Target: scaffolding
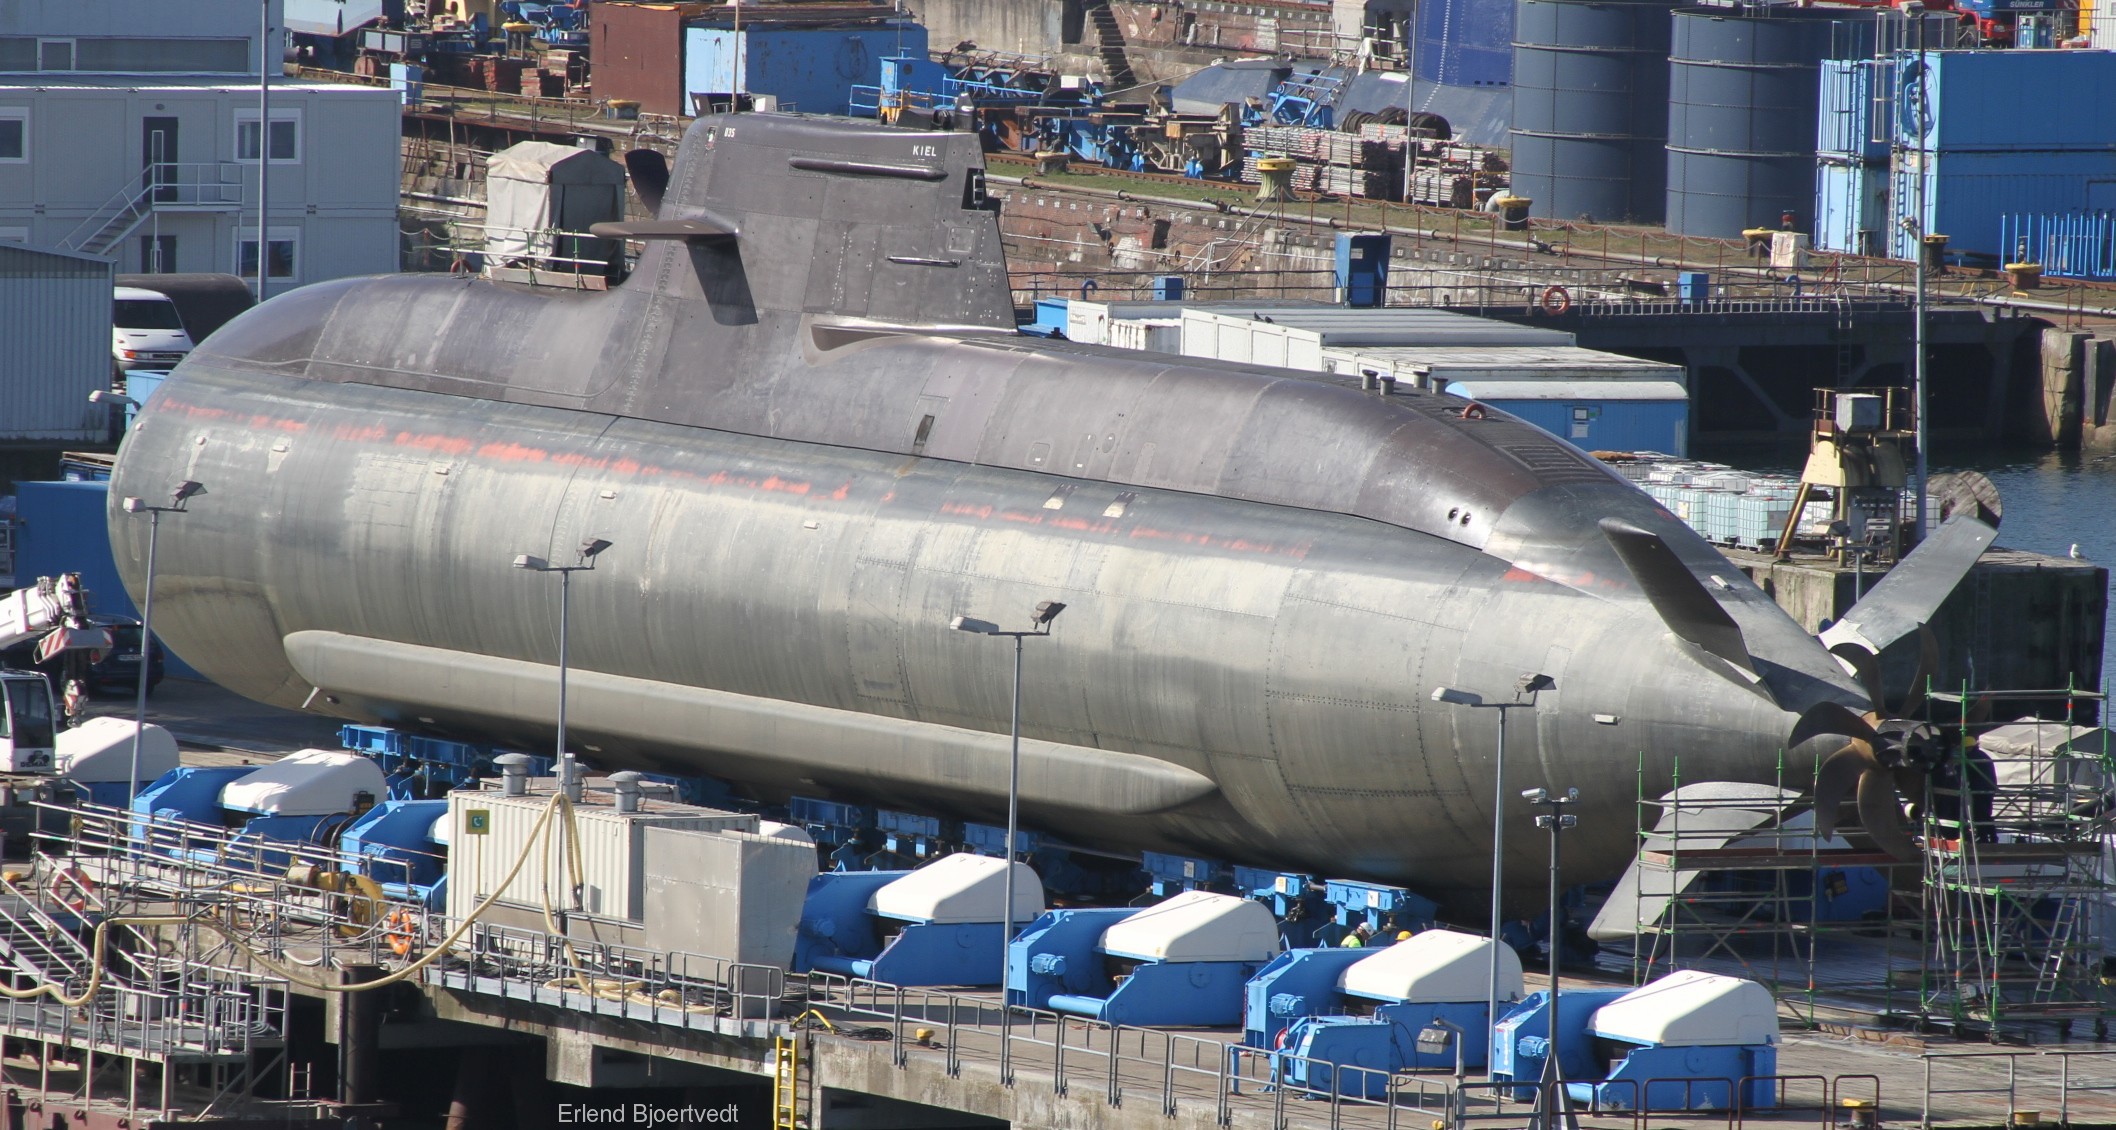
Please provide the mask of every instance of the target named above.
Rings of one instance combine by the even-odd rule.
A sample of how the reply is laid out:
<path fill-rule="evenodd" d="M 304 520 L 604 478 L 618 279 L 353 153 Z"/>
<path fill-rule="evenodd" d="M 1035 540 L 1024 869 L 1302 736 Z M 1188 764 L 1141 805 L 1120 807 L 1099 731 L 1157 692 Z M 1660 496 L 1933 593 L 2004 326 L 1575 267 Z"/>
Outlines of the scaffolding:
<path fill-rule="evenodd" d="M 2106 1036 L 2113 1005 L 2103 966 L 2113 894 L 2107 850 L 2116 819 L 2109 802 L 2113 771 L 2108 731 L 2098 726 L 2103 694 L 2073 689 L 1974 692 L 1963 690 L 1929 695 L 1925 714 L 1945 752 L 1928 776 L 1922 808 L 1924 913 L 1922 946 L 1916 970 L 1919 1016 L 1929 1023 L 1990 1032 L 2041 1024 L 2055 1025 L 2061 1034 L 2075 1021 L 2090 1021 L 2097 1037 Z M 1992 722 L 1989 718 L 2024 713 L 2018 721 Z"/>
<path fill-rule="evenodd" d="M 1817 837 L 1813 826 L 1813 775 L 1793 780 L 1781 751 L 1775 783 L 1767 785 L 1711 781 L 1683 785 L 1678 759 L 1670 793 L 1648 793 L 1643 757 L 1638 770 L 1638 855 L 1634 871 L 1632 978 L 1638 985 L 1676 969 L 1693 968 L 1749 978 L 1767 986 L 1796 1020 L 1815 1027 L 1825 996 L 1839 1005 L 1857 997 L 1885 1009 L 1889 1006 L 1888 949 L 1909 922 L 1899 921 L 1896 873 L 1916 865 L 1836 837 Z"/>

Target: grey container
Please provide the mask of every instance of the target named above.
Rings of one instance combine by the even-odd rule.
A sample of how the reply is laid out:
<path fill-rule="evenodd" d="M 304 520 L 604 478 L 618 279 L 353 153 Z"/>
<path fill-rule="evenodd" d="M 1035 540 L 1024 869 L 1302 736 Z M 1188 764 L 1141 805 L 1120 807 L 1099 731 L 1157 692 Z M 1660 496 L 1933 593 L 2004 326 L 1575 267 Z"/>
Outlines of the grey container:
<path fill-rule="evenodd" d="M 1677 234 L 1733 238 L 1749 227 L 1779 228 L 1782 214 L 1792 212 L 1797 230 L 1809 230 L 1814 202 L 1820 62 L 1826 58 L 1848 58 L 1871 54 L 1874 16 L 1849 8 L 1796 8 L 1780 6 L 1745 10 L 1683 9 L 1675 12 L 1672 25 L 1667 156 L 1666 229 Z"/>
<path fill-rule="evenodd" d="M 1668 98 L 1672 0 L 1518 0 L 1515 21 L 1511 190 L 1532 200 L 1532 215 L 1567 220 L 1660 222 L 1666 209 Z"/>
<path fill-rule="evenodd" d="M 0 442 L 35 444 L 92 443 L 108 438 L 110 409 L 88 402 L 90 392 L 109 387 L 112 377 L 113 264 L 106 258 L 0 243 Z"/>

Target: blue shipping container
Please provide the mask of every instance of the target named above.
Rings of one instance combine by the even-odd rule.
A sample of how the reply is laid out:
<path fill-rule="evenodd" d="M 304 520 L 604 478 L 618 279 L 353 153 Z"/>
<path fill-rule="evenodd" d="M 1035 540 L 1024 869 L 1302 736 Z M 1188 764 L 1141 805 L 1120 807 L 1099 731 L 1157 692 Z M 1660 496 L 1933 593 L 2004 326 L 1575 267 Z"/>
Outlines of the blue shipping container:
<path fill-rule="evenodd" d="M 1915 54 L 1902 55 L 1902 79 L 1898 86 L 1898 124 L 1902 142 L 1947 151 L 1978 149 L 2018 153 L 2030 150 L 2080 150 L 2116 146 L 2116 116 L 2090 112 L 2116 98 L 2116 52 L 2085 50 L 2008 50 L 2004 51 L 1938 51 L 1925 53 L 1922 77 Z"/>
<path fill-rule="evenodd" d="M 1885 164 L 1869 162 L 1856 156 L 1831 154 L 1820 157 L 1817 172 L 1816 226 L 1813 234 L 1815 246 L 1823 250 L 1862 255 L 1879 255 L 1887 213 L 1885 190 L 1887 182 Z"/>
<path fill-rule="evenodd" d="M 848 115 L 854 85 L 878 86 L 884 57 L 925 56 L 928 32 L 920 25 L 905 23 L 898 25 L 839 28 L 802 28 L 765 24 L 741 28 L 690 25 L 685 29 L 684 78 L 694 109 L 700 95 L 725 96 L 736 90 L 779 98 L 781 108 L 811 113 Z"/>
<path fill-rule="evenodd" d="M 1594 381 L 1454 381 L 1446 389 L 1450 394 L 1472 398 L 1515 416 L 1585 450 L 1652 451 L 1681 456 L 1687 453 L 1688 423 L 1687 399 L 1680 384 L 1670 381 L 1628 381 L 1607 383 L 1625 386 L 1625 394 L 1597 395 Z M 1648 385 L 1665 387 L 1651 390 L 1641 388 Z"/>
<path fill-rule="evenodd" d="M 2002 217 L 2017 214 L 2093 213 L 2116 210 L 2116 148 L 2014 153 L 1974 150 L 1909 155 L 1924 167 L 1924 231 L 1947 235 L 1949 251 L 1989 257 L 2011 255 L 2015 249 L 1999 245 Z M 1894 214 L 1900 217 L 1916 209 L 1916 169 L 1899 169 L 1889 178 Z M 1913 239 L 1897 224 L 1891 224 L 1892 256 L 1909 258 Z"/>
<path fill-rule="evenodd" d="M 1819 154 L 1854 155 L 1866 158 L 1885 159 L 1889 149 L 1889 122 L 1885 121 L 1877 128 L 1874 122 L 1877 107 L 1874 100 L 1877 64 L 1871 60 L 1823 60 L 1820 66 L 1817 150 Z M 1887 102 L 1879 107 L 1883 117 L 1888 119 Z"/>
<path fill-rule="evenodd" d="M 112 555 L 107 516 L 108 482 L 17 482 L 16 489 L 18 516 L 16 571 L 17 581 L 30 582 L 39 577 L 77 572 L 89 593 L 91 613 L 138 618 L 139 612 L 120 579 Z M 202 677 L 166 646 L 166 675 L 194 679 Z M 180 515 L 164 521 L 183 521 Z"/>

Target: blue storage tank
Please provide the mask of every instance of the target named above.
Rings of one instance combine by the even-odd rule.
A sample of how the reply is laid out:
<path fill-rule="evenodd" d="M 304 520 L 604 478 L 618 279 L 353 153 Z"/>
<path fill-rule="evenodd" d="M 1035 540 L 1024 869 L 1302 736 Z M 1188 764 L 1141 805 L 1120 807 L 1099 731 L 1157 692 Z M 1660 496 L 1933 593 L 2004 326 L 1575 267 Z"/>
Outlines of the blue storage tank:
<path fill-rule="evenodd" d="M 1875 18 L 1841 9 L 1765 5 L 1746 9 L 1697 8 L 1677 10 L 1673 21 L 1668 112 L 1666 229 L 1677 234 L 1731 238 L 1756 225 L 1777 228 L 1782 213 L 1791 212 L 1803 220 L 1813 202 L 1820 63 L 1826 58 L 1870 55 Z"/>
<path fill-rule="evenodd" d="M 1687 451 L 1688 421 L 1686 389 L 1676 381 L 1635 379 L 1598 381 L 1533 380 L 1479 380 L 1450 382 L 1444 391 L 1501 410 L 1586 450 L 1653 451 L 1684 456 Z"/>
<path fill-rule="evenodd" d="M 1950 250 L 2000 261 L 2017 249 L 2001 245 L 2003 218 L 2012 214 L 2091 213 L 2116 209 L 2116 121 L 2108 114 L 2059 113 L 2053 98 L 2071 106 L 2101 106 L 2116 94 L 2116 52 L 2047 50 L 1906 52 L 1897 62 L 1895 135 L 1920 156 L 1915 169 L 1897 169 L 1890 176 L 1890 195 L 1897 218 L 1914 212 L 1923 178 L 1923 231 L 1947 235 Z M 1899 223 L 1890 223 L 1891 255 L 1908 259 L 1914 244 Z"/>
<path fill-rule="evenodd" d="M 850 113 L 854 85 L 879 86 L 883 58 L 923 55 L 927 53 L 927 29 L 911 22 L 851 27 L 801 27 L 770 23 L 744 24 L 739 31 L 718 19 L 690 24 L 684 29 L 684 86 L 694 110 L 701 96 L 725 96 L 734 91 L 777 97 L 782 108 L 811 113 L 844 115 Z"/>
<path fill-rule="evenodd" d="M 1562 219 L 1631 220 L 1656 223 L 1664 216 L 1670 31 L 1674 0 L 1520 0 L 1513 73 L 1512 190 L 1533 200 L 1532 215 Z"/>

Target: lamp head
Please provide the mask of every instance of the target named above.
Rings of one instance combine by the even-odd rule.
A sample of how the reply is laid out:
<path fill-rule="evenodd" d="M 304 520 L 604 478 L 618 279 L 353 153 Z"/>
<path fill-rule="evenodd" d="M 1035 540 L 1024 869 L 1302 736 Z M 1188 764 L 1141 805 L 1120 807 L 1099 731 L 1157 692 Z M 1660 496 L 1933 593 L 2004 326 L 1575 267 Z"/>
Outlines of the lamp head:
<path fill-rule="evenodd" d="M 1032 617 L 1033 624 L 1038 627 L 1046 627 L 1068 606 L 1064 603 L 1053 601 L 1044 601 L 1038 603 L 1033 610 Z"/>
<path fill-rule="evenodd" d="M 1532 788 L 1522 791 L 1520 795 L 1531 804 L 1543 804 L 1549 800 L 1549 794 L 1545 788 Z"/>
<path fill-rule="evenodd" d="M 143 500 L 137 497 L 128 497 L 122 500 L 122 509 L 127 513 L 138 513 L 148 508 Z"/>
<path fill-rule="evenodd" d="M 139 408 L 139 402 L 133 398 L 113 390 L 100 389 L 92 391 L 89 395 L 89 402 L 97 404 L 120 404 L 132 407 Z"/>
<path fill-rule="evenodd" d="M 548 562 L 543 558 L 527 554 L 518 554 L 513 560 L 512 564 L 514 568 L 536 571 L 546 571 L 549 567 Z"/>
<path fill-rule="evenodd" d="M 1529 673 L 1521 676 L 1517 681 L 1517 693 L 1526 695 L 1552 689 L 1556 686 L 1553 678 L 1545 674 L 1537 673 Z"/>
<path fill-rule="evenodd" d="M 1483 699 L 1474 693 L 1454 688 L 1442 686 L 1434 688 L 1431 694 L 1432 701 L 1466 706 L 1483 706 Z"/>
<path fill-rule="evenodd" d="M 967 616 L 955 616 L 950 623 L 950 629 L 978 634 L 998 634 L 1000 630 L 997 625 L 991 622 Z"/>
<path fill-rule="evenodd" d="M 205 489 L 202 483 L 196 481 L 186 480 L 179 483 L 172 493 L 172 503 L 180 505 L 192 497 L 205 493 Z"/>
<path fill-rule="evenodd" d="M 581 558 L 586 561 L 591 561 L 613 544 L 608 540 L 599 538 L 590 538 L 583 541 L 579 551 Z"/>

